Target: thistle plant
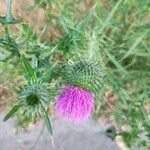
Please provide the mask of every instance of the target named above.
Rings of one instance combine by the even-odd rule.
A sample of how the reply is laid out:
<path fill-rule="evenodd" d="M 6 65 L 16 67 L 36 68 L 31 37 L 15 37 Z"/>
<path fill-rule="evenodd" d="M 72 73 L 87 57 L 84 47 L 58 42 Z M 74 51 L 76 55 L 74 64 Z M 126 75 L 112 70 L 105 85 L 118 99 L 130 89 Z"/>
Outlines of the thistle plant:
<path fill-rule="evenodd" d="M 48 110 L 50 103 L 53 99 L 52 100 L 52 95 L 53 95 L 50 89 L 42 80 L 37 78 L 35 69 L 33 68 L 23 55 L 22 56 L 22 61 L 24 65 L 27 78 L 27 84 L 23 85 L 17 90 L 19 94 L 19 100 L 18 100 L 15 105 L 6 116 L 5 115 L 4 121 L 6 121 L 19 110 L 21 110 L 23 116 L 27 118 L 32 118 L 30 119 L 34 120 L 39 117 L 43 117 L 47 126 L 49 132 L 52 136 L 52 129 L 49 117 L 48 116 Z"/>
<path fill-rule="evenodd" d="M 85 2 L 81 0 L 73 3 L 69 0 L 63 1 L 58 0 L 48 1 L 35 0 L 35 6 L 28 7 L 38 11 L 39 6 L 45 13 L 45 17 L 42 21 L 42 25 L 36 25 L 36 30 L 26 21 L 20 22 L 21 19 L 16 19 L 11 11 L 11 4 L 12 0 L 6 0 L 7 7 L 6 15 L 0 17 L 0 21 L 5 33 L 0 35 L 0 56 L 8 52 L 8 55 L 4 58 L 0 64 L 0 68 L 5 68 L 0 73 L 2 80 L 2 86 L 4 79 L 6 83 L 6 75 L 7 69 L 4 67 L 10 64 L 16 67 L 10 67 L 11 73 L 8 73 L 11 82 L 13 77 L 16 79 L 17 74 L 24 74 L 22 82 L 23 86 L 19 88 L 18 99 L 11 110 L 4 119 L 4 121 L 17 114 L 27 117 L 34 119 L 43 117 L 48 129 L 52 133 L 49 111 L 49 103 L 54 104 L 56 113 L 59 117 L 71 120 L 74 123 L 83 123 L 93 116 L 95 118 L 103 115 L 105 110 L 102 106 L 105 93 L 105 66 L 107 71 L 107 80 L 108 84 L 107 89 L 111 90 L 119 97 L 114 111 L 110 115 L 114 116 L 116 124 L 123 125 L 129 125 L 132 131 L 119 133 L 124 139 L 129 149 L 150 149 L 150 124 L 149 126 L 150 118 L 149 102 L 150 96 L 150 75 L 149 71 L 150 65 L 150 45 L 149 38 L 150 32 L 149 28 L 150 18 L 149 0 L 136 0 L 132 1 L 128 0 L 112 0 L 94 1 L 90 0 Z M 17 32 L 13 31 L 10 26 L 17 23 Z M 33 20 L 32 16 L 26 16 L 29 18 Z M 54 90 L 51 89 L 53 84 Z M 34 25 L 37 18 L 33 22 Z M 96 108 L 96 113 L 93 112 Z M 104 91 L 103 95 L 100 93 Z"/>

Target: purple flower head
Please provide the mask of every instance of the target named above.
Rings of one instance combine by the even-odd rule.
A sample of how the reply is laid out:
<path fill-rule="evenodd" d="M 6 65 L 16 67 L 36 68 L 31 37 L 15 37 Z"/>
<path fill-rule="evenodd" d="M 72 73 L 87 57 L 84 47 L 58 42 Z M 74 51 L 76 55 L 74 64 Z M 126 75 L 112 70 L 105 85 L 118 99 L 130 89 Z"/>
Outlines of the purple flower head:
<path fill-rule="evenodd" d="M 78 123 L 83 122 L 89 119 L 94 109 L 94 95 L 90 92 L 79 87 L 71 86 L 64 86 L 63 88 L 62 86 L 63 93 L 60 95 L 58 97 L 56 101 L 56 110 L 57 114 L 61 117 L 66 118 L 74 122 L 74 123 Z"/>

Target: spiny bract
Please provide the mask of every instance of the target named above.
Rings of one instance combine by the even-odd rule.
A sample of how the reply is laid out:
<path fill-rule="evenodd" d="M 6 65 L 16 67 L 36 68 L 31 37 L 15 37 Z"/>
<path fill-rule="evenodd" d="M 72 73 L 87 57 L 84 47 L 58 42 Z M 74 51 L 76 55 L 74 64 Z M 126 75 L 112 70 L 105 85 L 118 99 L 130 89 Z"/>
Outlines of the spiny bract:
<path fill-rule="evenodd" d="M 71 85 L 83 88 L 84 89 L 88 90 L 95 93 L 102 89 L 103 85 L 104 75 L 104 73 L 101 67 L 97 62 L 90 60 L 83 60 L 85 59 L 77 61 L 72 64 L 66 66 L 66 68 L 64 72 L 64 79 L 67 85 Z"/>
<path fill-rule="evenodd" d="M 42 84 L 44 83 L 37 82 L 33 82 L 35 83 L 30 83 L 27 85 L 23 86 L 20 92 L 20 100 L 19 102 L 21 106 L 21 109 L 25 116 L 34 118 L 42 115 L 47 108 L 48 108 L 50 100 L 49 93 L 47 89 L 46 85 Z"/>

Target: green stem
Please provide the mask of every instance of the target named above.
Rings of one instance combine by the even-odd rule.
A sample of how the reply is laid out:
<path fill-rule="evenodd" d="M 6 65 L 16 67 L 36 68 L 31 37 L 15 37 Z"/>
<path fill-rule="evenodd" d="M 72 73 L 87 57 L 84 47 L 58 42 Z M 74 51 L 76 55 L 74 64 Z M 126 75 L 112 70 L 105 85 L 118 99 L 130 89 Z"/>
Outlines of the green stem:
<path fill-rule="evenodd" d="M 11 22 L 12 21 L 11 10 L 11 0 L 6 0 L 6 20 L 7 22 Z"/>

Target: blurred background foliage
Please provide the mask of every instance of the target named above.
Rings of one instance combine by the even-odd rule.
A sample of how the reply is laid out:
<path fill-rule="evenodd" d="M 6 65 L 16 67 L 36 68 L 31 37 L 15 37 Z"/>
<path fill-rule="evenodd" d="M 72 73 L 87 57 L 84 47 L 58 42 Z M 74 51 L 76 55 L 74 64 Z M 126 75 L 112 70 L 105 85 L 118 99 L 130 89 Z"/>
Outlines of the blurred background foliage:
<path fill-rule="evenodd" d="M 55 82 L 56 77 L 58 76 L 57 71 L 62 63 L 66 61 L 73 61 L 81 57 L 90 58 L 96 58 L 102 66 L 105 66 L 107 73 L 109 85 L 107 89 L 112 90 L 111 94 L 104 93 L 99 99 L 104 101 L 98 102 L 96 112 L 95 114 L 96 118 L 103 115 L 114 116 L 116 125 L 128 125 L 131 129 L 128 131 L 124 131 L 120 133 L 123 137 L 128 147 L 132 149 L 150 149 L 150 65 L 150 0 L 64 0 L 29 0 L 25 1 L 19 0 L 12 0 L 12 15 L 16 18 L 22 19 L 22 23 L 11 25 L 0 25 L 0 71 L 1 79 L 0 81 L 1 87 L 7 87 L 11 89 L 22 81 L 23 67 L 19 60 L 19 53 L 25 54 L 25 55 L 37 71 L 39 75 L 43 77 L 48 82 Z M 1 17 L 5 15 L 5 2 L 4 0 L 0 2 L 1 8 L 0 13 Z M 108 100 L 114 94 L 118 96 L 113 102 Z M 107 111 L 105 110 L 105 106 L 114 105 L 114 109 L 111 112 L 109 106 Z M 57 82 L 59 85 L 59 80 Z"/>

